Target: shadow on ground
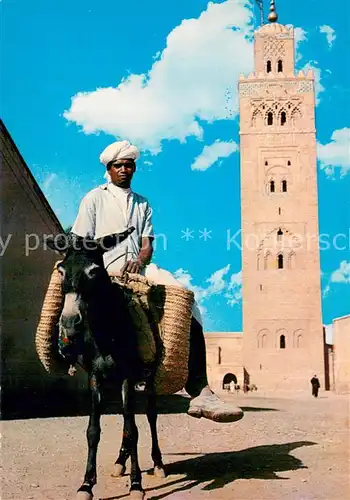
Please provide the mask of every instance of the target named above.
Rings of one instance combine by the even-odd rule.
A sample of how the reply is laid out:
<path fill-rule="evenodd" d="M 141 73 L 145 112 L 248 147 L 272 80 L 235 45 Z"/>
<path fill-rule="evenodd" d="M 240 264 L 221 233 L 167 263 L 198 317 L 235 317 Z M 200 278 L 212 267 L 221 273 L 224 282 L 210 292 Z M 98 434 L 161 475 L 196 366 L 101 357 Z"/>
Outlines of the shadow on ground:
<path fill-rule="evenodd" d="M 235 452 L 210 453 L 194 458 L 189 458 L 171 463 L 166 468 L 168 476 L 180 474 L 186 476 L 145 491 L 152 491 L 152 496 L 147 496 L 148 500 L 160 500 L 172 494 L 189 490 L 203 483 L 208 483 L 201 489 L 205 491 L 222 488 L 238 479 L 283 480 L 289 479 L 279 477 L 278 473 L 307 468 L 302 461 L 289 454 L 294 450 L 301 447 L 316 445 L 317 443 L 306 441 L 253 447 Z M 119 500 L 127 495 L 123 495 L 100 499 L 101 500 Z M 191 453 L 184 453 L 183 456 L 194 455 Z M 166 493 L 160 490 L 167 488 Z"/>
<path fill-rule="evenodd" d="M 43 390 L 39 391 L 22 389 L 19 394 L 4 392 L 2 395 L 1 410 L 2 408 L 2 420 L 61 417 L 87 416 L 90 412 L 90 403 L 88 391 L 85 387 L 80 387 L 79 390 L 68 390 L 64 380 L 59 380 L 53 384 L 50 390 Z M 176 394 L 174 395 L 157 397 L 157 405 L 159 414 L 179 414 L 187 412 L 190 399 Z M 122 414 L 122 408 L 120 397 L 114 387 L 108 386 L 105 392 L 105 405 L 104 414 Z M 146 399 L 144 394 L 140 393 L 137 396 L 136 413 L 144 413 L 146 405 Z M 243 412 L 249 412 L 280 411 L 273 408 L 242 406 Z M 233 399 L 233 404 L 237 404 L 237 400 Z"/>
<path fill-rule="evenodd" d="M 72 392 L 61 391 L 57 388 L 49 392 L 42 392 L 38 393 L 34 392 L 21 393 L 20 398 L 13 395 L 9 400 L 3 396 L 2 403 L 2 420 L 62 417 L 86 416 L 90 414 L 90 401 L 88 391 L 74 393 Z M 186 413 L 189 405 L 189 399 L 178 395 L 171 395 L 169 396 L 157 396 L 157 405 L 159 414 L 171 414 Z M 114 391 L 107 390 L 103 412 L 105 414 L 122 414 L 122 404 L 119 395 Z M 138 394 L 136 404 L 136 414 L 145 413 L 146 403 L 146 397 L 142 394 Z"/>
<path fill-rule="evenodd" d="M 260 412 L 277 411 L 281 411 L 278 409 L 274 408 L 258 407 L 240 406 L 241 409 L 245 412 Z"/>

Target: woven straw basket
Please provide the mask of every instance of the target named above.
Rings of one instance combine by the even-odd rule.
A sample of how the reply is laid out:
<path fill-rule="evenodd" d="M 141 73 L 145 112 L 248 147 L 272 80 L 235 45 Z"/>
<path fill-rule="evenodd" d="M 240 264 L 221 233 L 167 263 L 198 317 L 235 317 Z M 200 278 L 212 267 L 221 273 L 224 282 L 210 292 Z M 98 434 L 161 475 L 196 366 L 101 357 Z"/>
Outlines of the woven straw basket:
<path fill-rule="evenodd" d="M 189 341 L 189 336 L 191 324 L 192 308 L 194 297 L 193 292 L 187 290 L 173 285 L 164 285 L 165 299 L 163 309 L 163 316 L 160 321 L 161 334 L 161 338 L 163 346 L 163 355 L 156 373 L 155 384 L 156 394 L 171 394 L 180 390 L 185 386 L 188 375 Z"/>
<path fill-rule="evenodd" d="M 188 374 L 189 338 L 194 297 L 193 292 L 173 285 L 158 285 L 148 280 L 141 275 L 129 274 L 126 282 L 121 281 L 114 276 L 110 276 L 112 280 L 122 286 L 129 297 L 129 305 L 134 324 L 138 333 L 139 354 L 146 364 L 159 359 L 155 379 L 156 394 L 172 394 L 182 389 L 186 383 Z M 62 279 L 55 265 L 44 301 L 35 339 L 37 353 L 40 360 L 47 371 L 52 372 L 62 371 L 64 367 L 59 363 L 57 353 L 57 342 L 58 334 L 57 325 L 62 309 L 64 298 L 62 288 Z"/>
<path fill-rule="evenodd" d="M 58 331 L 57 324 L 62 310 L 64 298 L 62 290 L 62 279 L 56 267 L 57 263 L 54 268 L 44 300 L 40 318 L 35 337 L 35 342 L 37 354 L 45 369 L 49 372 L 56 372 L 64 369 L 64 363 L 59 361 L 58 355 Z"/>

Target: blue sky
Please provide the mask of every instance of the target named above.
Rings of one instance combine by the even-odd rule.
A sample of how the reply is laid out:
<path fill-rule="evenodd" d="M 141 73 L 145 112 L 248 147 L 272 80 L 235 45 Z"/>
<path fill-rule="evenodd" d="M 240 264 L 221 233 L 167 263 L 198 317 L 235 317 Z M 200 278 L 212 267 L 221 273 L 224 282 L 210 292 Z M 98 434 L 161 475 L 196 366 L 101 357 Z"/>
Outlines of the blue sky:
<path fill-rule="evenodd" d="M 117 137 L 133 140 L 143 151 L 134 181 L 134 190 L 148 197 L 154 209 L 154 224 L 157 235 L 166 235 L 166 248 L 162 236 L 158 238 L 155 259 L 157 264 L 177 274 L 181 280 L 194 288 L 204 313 L 206 330 L 215 331 L 242 331 L 240 286 L 241 254 L 238 248 L 227 249 L 227 235 L 240 230 L 240 182 L 238 142 L 237 75 L 253 70 L 252 30 L 258 26 L 259 15 L 254 2 L 187 0 L 130 0 L 126 1 L 106 0 L 4 0 L 0 3 L 2 11 L 3 73 L 1 115 L 14 140 L 63 225 L 67 226 L 73 222 L 82 196 L 90 189 L 103 182 L 103 168 L 97 160 L 102 149 Z M 332 247 L 321 251 L 323 322 L 328 325 L 334 318 L 350 313 L 349 205 L 350 180 L 349 159 L 349 103 L 350 79 L 347 48 L 350 44 L 349 27 L 349 7 L 345 1 L 332 8 L 326 0 L 276 1 L 281 24 L 292 24 L 296 29 L 297 69 L 311 67 L 315 71 L 317 96 L 318 177 L 320 232 L 328 235 L 329 241 L 336 235 L 344 235 L 338 241 L 343 250 Z"/>

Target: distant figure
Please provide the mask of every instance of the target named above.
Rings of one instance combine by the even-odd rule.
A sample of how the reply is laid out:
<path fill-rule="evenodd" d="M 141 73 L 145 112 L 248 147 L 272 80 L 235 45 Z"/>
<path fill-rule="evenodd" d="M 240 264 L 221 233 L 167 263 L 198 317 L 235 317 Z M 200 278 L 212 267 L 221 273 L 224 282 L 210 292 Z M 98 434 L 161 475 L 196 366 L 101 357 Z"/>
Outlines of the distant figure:
<path fill-rule="evenodd" d="M 235 388 L 234 386 L 237 396 L 240 390 L 240 385 L 239 384 L 235 384 Z"/>
<path fill-rule="evenodd" d="M 318 378 L 317 375 L 314 375 L 310 382 L 311 382 L 312 388 L 312 394 L 316 399 L 318 396 L 319 389 L 320 387 L 320 383 Z"/>
<path fill-rule="evenodd" d="M 235 389 L 235 384 L 233 380 L 231 380 L 231 382 L 229 384 L 230 392 L 233 393 Z"/>

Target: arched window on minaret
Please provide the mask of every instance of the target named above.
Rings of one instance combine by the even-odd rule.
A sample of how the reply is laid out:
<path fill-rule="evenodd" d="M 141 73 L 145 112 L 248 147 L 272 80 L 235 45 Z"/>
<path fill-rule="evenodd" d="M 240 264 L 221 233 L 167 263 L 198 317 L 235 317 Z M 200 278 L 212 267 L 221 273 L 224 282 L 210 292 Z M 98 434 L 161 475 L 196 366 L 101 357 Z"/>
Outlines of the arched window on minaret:
<path fill-rule="evenodd" d="M 267 113 L 267 125 L 269 126 L 273 125 L 273 114 L 271 111 Z"/>
<path fill-rule="evenodd" d="M 257 255 L 257 270 L 261 270 L 261 255 L 259 252 Z"/>
<path fill-rule="evenodd" d="M 296 265 L 296 254 L 293 252 L 291 252 L 288 257 L 288 267 L 291 269 L 295 269 Z"/>
<path fill-rule="evenodd" d="M 271 253 L 269 251 L 265 254 L 264 263 L 264 269 L 266 270 L 271 269 L 272 257 Z"/>
<path fill-rule="evenodd" d="M 301 329 L 297 329 L 299 330 L 294 331 L 293 336 L 293 347 L 296 348 L 301 348 L 305 347 L 304 341 L 303 338 L 304 331 Z"/>
<path fill-rule="evenodd" d="M 278 242 L 282 241 L 283 233 L 283 232 L 280 228 L 277 233 L 277 241 L 280 241 Z"/>
<path fill-rule="evenodd" d="M 292 126 L 295 127 L 299 126 L 299 123 L 301 119 L 301 113 L 299 109 L 297 107 L 292 110 L 291 118 Z"/>
<path fill-rule="evenodd" d="M 266 69 L 267 73 L 270 73 L 272 71 L 272 67 L 271 60 L 268 60 L 266 65 Z"/>
<path fill-rule="evenodd" d="M 287 192 L 287 182 L 286 180 L 282 180 L 282 192 Z"/>
<path fill-rule="evenodd" d="M 286 347 L 286 340 L 285 335 L 281 335 L 280 338 L 280 347 L 281 349 L 285 349 Z"/>
<path fill-rule="evenodd" d="M 258 333 L 257 338 L 257 347 L 260 348 L 267 348 L 268 346 L 270 333 L 268 329 L 263 329 Z"/>
<path fill-rule="evenodd" d="M 275 182 L 274 180 L 270 180 L 269 185 L 269 191 L 272 193 L 276 192 L 275 191 Z"/>
<path fill-rule="evenodd" d="M 280 123 L 282 127 L 286 122 L 287 120 L 286 112 L 284 111 L 282 111 L 280 117 Z"/>
<path fill-rule="evenodd" d="M 278 269 L 283 269 L 284 267 L 284 261 L 283 254 L 278 254 L 277 259 L 277 265 Z"/>
<path fill-rule="evenodd" d="M 263 116 L 260 110 L 256 109 L 257 110 L 254 110 L 252 117 L 252 126 L 255 127 L 261 127 L 263 124 Z"/>
<path fill-rule="evenodd" d="M 278 59 L 277 67 L 277 71 L 280 72 L 278 73 L 283 72 L 283 63 L 281 59 L 279 61 Z"/>

